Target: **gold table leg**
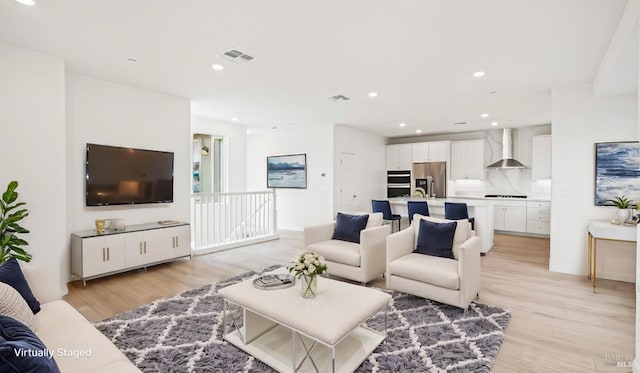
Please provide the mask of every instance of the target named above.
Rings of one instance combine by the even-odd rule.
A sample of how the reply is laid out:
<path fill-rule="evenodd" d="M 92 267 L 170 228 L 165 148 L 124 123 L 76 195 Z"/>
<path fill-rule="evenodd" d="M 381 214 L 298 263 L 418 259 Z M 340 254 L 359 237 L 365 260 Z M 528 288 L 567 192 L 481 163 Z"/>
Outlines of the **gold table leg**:
<path fill-rule="evenodd" d="M 597 260 L 597 239 L 594 239 L 593 242 L 593 249 L 592 247 L 593 253 L 593 271 L 592 276 L 593 284 L 593 288 L 594 294 L 596 291 L 596 281 L 597 264 L 596 266 Z"/>
<path fill-rule="evenodd" d="M 589 231 L 588 234 L 588 248 L 587 261 L 588 269 L 587 274 L 587 278 L 590 279 L 592 278 L 592 241 L 593 237 Z"/>

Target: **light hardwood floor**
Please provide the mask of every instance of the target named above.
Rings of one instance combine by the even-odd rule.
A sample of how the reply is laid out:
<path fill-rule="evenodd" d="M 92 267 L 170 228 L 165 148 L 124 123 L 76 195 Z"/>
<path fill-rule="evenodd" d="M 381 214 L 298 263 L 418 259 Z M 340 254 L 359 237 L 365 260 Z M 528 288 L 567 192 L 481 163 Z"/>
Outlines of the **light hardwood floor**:
<path fill-rule="evenodd" d="M 482 260 L 482 285 L 479 302 L 508 309 L 513 315 L 505 334 L 505 338 L 492 372 L 632 372 L 631 368 L 617 368 L 618 361 L 632 361 L 635 341 L 635 284 L 604 280 L 598 280 L 598 292 L 594 294 L 590 282 L 586 277 L 548 272 L 549 239 L 497 234 L 494 247 Z M 191 260 L 182 260 L 149 268 L 146 272 L 141 270 L 90 281 L 85 288 L 79 280 L 69 284 L 69 294 L 64 298 L 91 321 L 95 322 L 160 298 L 175 295 L 185 290 L 212 283 L 251 270 L 258 270 L 273 264 L 285 264 L 302 251 L 302 234 L 295 232 L 283 232 L 279 240 L 196 257 Z M 384 279 L 372 282 L 371 286 L 384 286 Z"/>

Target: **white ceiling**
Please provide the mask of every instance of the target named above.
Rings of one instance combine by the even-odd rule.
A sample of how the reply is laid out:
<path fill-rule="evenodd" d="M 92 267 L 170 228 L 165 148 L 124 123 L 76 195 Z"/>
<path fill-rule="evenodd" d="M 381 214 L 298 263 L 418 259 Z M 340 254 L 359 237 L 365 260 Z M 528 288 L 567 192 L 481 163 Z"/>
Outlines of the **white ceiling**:
<path fill-rule="evenodd" d="M 239 123 L 255 129 L 277 126 L 301 126 L 334 123 L 343 124 L 385 136 L 411 136 L 420 128 L 424 134 L 489 129 L 491 121 L 499 121 L 498 127 L 515 127 L 551 123 L 550 88 L 577 82 L 592 81 L 626 4 L 626 0 L 326 0 L 318 1 L 282 0 L 275 1 L 215 0 L 39 0 L 36 7 L 21 6 L 12 0 L 0 0 L 0 40 L 64 58 L 69 71 L 192 99 L 193 114 L 230 122 L 235 116 Z M 222 60 L 216 55 L 235 47 L 255 57 L 253 61 L 242 64 Z M 327 98 L 340 93 L 351 98 L 349 102 L 333 102 Z M 211 63 L 222 63 L 226 68 L 218 73 L 210 68 Z M 485 78 L 472 78 L 473 71 L 486 70 Z M 375 99 L 366 94 L 372 90 L 380 93 Z M 482 112 L 490 113 L 490 118 L 480 118 Z"/>

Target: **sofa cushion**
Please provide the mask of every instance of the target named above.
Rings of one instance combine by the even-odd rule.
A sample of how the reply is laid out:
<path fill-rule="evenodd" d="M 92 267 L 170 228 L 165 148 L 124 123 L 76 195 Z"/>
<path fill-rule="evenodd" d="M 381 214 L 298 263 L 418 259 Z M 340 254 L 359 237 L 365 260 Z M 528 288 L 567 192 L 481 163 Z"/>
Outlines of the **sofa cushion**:
<path fill-rule="evenodd" d="M 12 258 L 0 266 L 0 281 L 9 285 L 18 291 L 27 303 L 34 314 L 38 313 L 40 310 L 40 304 L 39 302 L 32 293 L 17 261 L 15 258 Z"/>
<path fill-rule="evenodd" d="M 327 261 L 336 262 L 358 267 L 360 266 L 360 245 L 355 243 L 338 240 L 329 240 L 312 244 L 307 247 L 308 250 L 313 251 L 323 256 Z"/>
<path fill-rule="evenodd" d="M 420 220 L 418 237 L 416 247 L 416 252 L 423 254 L 453 259 L 452 247 L 457 222 L 441 223 L 437 223 L 424 220 Z"/>
<path fill-rule="evenodd" d="M 456 260 L 415 253 L 400 257 L 389 264 L 389 273 L 393 276 L 398 276 L 441 287 L 454 290 L 459 290 L 459 284 L 458 263 Z"/>
<path fill-rule="evenodd" d="M 454 220 L 450 220 L 417 214 L 415 214 L 411 226 L 414 230 L 415 234 L 414 243 L 414 252 L 416 249 L 419 230 L 419 223 L 421 220 L 425 220 L 438 223 L 443 223 L 455 221 L 457 224 L 454 236 L 452 250 L 455 259 L 459 259 L 459 247 L 471 237 L 471 225 L 467 219 Z"/>
<path fill-rule="evenodd" d="M 113 343 L 67 302 L 60 300 L 42 304 L 42 311 L 34 317 L 32 329 L 45 344 L 54 351 L 57 363 L 62 372 L 140 372 Z"/>
<path fill-rule="evenodd" d="M 53 351 L 47 348 L 43 342 L 25 325 L 16 320 L 6 316 L 0 316 L 0 372 L 8 372 L 23 373 L 30 372 L 34 373 L 61 372 L 53 357 Z"/>
<path fill-rule="evenodd" d="M 34 315 L 26 302 L 18 292 L 10 285 L 0 282 L 0 315 L 7 316 L 24 324 L 30 328 Z"/>
<path fill-rule="evenodd" d="M 369 215 L 354 215 L 344 214 L 339 212 L 337 214 L 335 227 L 332 239 L 337 240 L 350 241 L 348 242 L 360 243 L 360 232 L 366 227 Z"/>

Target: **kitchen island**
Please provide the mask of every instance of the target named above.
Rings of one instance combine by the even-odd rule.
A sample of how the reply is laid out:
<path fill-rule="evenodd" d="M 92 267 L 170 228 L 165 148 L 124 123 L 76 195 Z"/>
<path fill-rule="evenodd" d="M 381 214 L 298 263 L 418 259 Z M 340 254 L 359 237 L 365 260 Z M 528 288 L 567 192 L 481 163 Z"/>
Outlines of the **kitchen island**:
<path fill-rule="evenodd" d="M 487 253 L 493 247 L 494 223 L 494 202 L 490 200 L 451 198 L 431 198 L 409 197 L 398 197 L 389 199 L 393 213 L 408 219 L 407 201 L 427 201 L 430 215 L 434 217 L 444 218 L 444 202 L 461 202 L 466 203 L 468 207 L 469 217 L 475 218 L 475 235 L 481 240 L 481 253 Z"/>

